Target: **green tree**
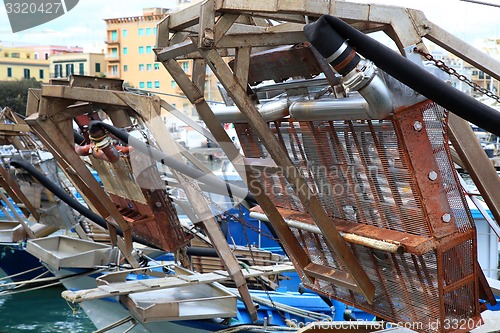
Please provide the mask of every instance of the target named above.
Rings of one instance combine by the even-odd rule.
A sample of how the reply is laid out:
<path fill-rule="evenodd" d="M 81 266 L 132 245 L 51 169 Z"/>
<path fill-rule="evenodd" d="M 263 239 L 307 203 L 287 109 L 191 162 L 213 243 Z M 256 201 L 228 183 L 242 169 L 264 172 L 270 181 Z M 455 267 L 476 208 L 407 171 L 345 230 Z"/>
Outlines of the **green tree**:
<path fill-rule="evenodd" d="M 26 113 L 26 108 L 28 92 L 28 88 L 40 88 L 42 84 L 41 82 L 37 81 L 33 78 L 29 79 L 25 79 L 13 81 L 0 81 L 0 110 L 5 107 L 11 108 L 15 112 L 25 116 Z"/>

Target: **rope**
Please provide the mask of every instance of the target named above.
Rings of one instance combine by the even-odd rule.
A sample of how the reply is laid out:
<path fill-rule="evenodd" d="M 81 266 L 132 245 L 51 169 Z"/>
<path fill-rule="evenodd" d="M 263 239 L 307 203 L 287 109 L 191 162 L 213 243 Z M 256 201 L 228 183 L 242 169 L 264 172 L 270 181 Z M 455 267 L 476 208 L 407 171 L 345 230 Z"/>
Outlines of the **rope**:
<path fill-rule="evenodd" d="M 14 277 L 20 276 L 34 271 L 37 270 L 44 268 L 44 266 L 38 266 L 38 267 L 27 270 L 19 273 L 13 274 L 9 276 L 7 276 L 0 278 L 0 282 L 1 281 L 13 278 Z"/>
<path fill-rule="evenodd" d="M 68 306 L 72 311 L 73 315 L 76 315 L 81 308 L 80 304 L 78 302 L 78 305 L 74 307 L 71 304 L 67 299 L 66 302 L 66 303 Z"/>
<path fill-rule="evenodd" d="M 274 331 L 279 332 L 296 332 L 297 328 L 277 326 L 267 326 L 267 327 L 256 325 L 238 325 L 240 326 L 235 326 L 228 328 L 216 331 L 214 332 L 217 333 L 234 333 L 243 331 L 256 332 L 270 332 Z"/>

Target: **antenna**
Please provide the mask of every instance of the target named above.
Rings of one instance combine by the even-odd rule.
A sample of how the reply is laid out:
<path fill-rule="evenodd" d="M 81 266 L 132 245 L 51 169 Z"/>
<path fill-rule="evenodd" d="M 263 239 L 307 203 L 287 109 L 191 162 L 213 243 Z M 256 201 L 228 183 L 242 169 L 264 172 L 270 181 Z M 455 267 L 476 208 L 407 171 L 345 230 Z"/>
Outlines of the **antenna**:
<path fill-rule="evenodd" d="M 459 0 L 461 1 L 473 3 L 482 5 L 496 7 L 500 8 L 500 4 L 494 4 L 487 2 L 480 1 L 474 0 Z"/>

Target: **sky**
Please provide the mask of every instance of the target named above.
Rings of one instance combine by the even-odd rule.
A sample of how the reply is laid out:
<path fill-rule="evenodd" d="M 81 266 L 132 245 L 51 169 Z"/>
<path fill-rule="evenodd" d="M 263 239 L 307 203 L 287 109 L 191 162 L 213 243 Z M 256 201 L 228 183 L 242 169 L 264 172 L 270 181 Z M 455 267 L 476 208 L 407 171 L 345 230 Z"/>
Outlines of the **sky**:
<path fill-rule="evenodd" d="M 79 3 L 70 11 L 54 20 L 33 28 L 16 33 L 12 33 L 9 21 L 5 7 L 0 2 L 0 42 L 26 43 L 40 45 L 83 46 L 85 51 L 94 52 L 100 52 L 105 46 L 104 41 L 106 38 L 106 26 L 104 19 L 123 17 L 140 16 L 143 8 L 155 7 L 172 8 L 175 4 L 176 0 L 135 0 L 131 1 L 117 0 L 79 0 Z"/>
<path fill-rule="evenodd" d="M 25 43 L 39 45 L 81 46 L 88 52 L 99 52 L 104 48 L 105 32 L 106 28 L 104 19 L 142 15 L 142 8 L 153 7 L 161 7 L 170 8 L 175 4 L 175 0 L 137 0 L 133 1 L 113 0 L 80 0 L 76 7 L 64 15 L 40 26 L 12 34 L 5 7 L 0 4 L 0 40 L 4 45 L 8 43 Z M 356 0 L 350 0 L 354 2 L 369 3 L 379 3 L 393 5 L 401 5 L 401 3 L 408 7 L 422 10 L 427 18 L 458 37 L 476 46 L 479 39 L 500 37 L 500 8 L 481 5 L 455 0 L 374 0 L 370 1 Z M 500 0 L 483 0 L 492 3 L 500 5 Z M 267 1 L 265 0 L 247 0 L 251 1 Z"/>

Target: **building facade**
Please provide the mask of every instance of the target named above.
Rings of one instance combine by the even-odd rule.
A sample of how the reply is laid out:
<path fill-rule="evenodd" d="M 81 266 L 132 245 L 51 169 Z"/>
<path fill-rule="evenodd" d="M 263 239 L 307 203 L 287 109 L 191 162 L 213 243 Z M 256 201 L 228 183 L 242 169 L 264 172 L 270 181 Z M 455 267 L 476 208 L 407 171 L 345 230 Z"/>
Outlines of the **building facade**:
<path fill-rule="evenodd" d="M 196 116 L 192 107 L 178 86 L 161 63 L 155 62 L 156 26 L 167 14 L 169 10 L 162 8 L 145 8 L 142 16 L 122 18 L 105 19 L 107 27 L 107 39 L 106 62 L 107 78 L 120 78 L 124 80 L 126 86 L 137 89 L 157 94 L 178 109 L 191 116 Z M 222 100 L 217 92 L 217 82 L 214 75 L 207 71 L 207 82 L 205 91 L 207 100 Z M 185 72 L 190 76 L 192 72 L 192 64 L 190 60 L 179 62 Z"/>
<path fill-rule="evenodd" d="M 34 59 L 43 59 L 48 60 L 51 56 L 59 54 L 76 53 L 82 53 L 84 48 L 76 46 L 75 47 L 63 46 L 59 46 L 49 45 L 47 46 L 39 46 L 25 47 L 33 50 L 34 54 Z"/>
<path fill-rule="evenodd" d="M 49 81 L 49 60 L 41 59 L 35 59 L 34 52 L 33 50 L 25 47 L 4 47 L 0 45 L 0 81 L 9 81 L 34 78 L 38 81 L 46 83 Z"/>
<path fill-rule="evenodd" d="M 94 76 L 101 77 L 106 75 L 106 64 L 104 54 L 94 53 L 68 53 L 64 54 L 53 55 L 49 57 L 50 63 L 50 78 L 65 78 L 73 74 L 77 75 Z"/>

